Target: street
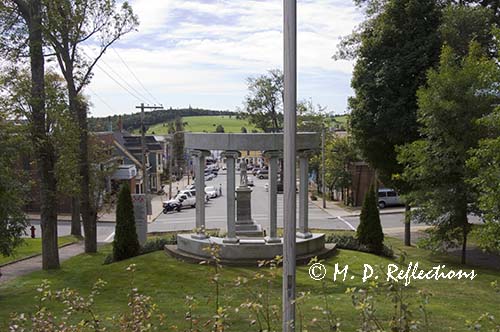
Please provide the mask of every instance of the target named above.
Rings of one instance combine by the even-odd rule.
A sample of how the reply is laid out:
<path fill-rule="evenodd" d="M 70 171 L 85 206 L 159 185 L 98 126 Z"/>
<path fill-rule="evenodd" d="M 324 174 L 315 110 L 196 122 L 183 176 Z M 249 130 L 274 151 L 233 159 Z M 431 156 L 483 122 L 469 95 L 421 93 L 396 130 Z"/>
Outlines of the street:
<path fill-rule="evenodd" d="M 337 211 L 325 211 L 309 201 L 309 225 L 311 229 L 346 230 L 355 230 L 359 224 L 359 216 L 353 216 L 339 215 Z M 195 208 L 188 208 L 178 212 L 170 212 L 166 214 L 160 214 L 156 220 L 148 224 L 148 232 L 183 231 L 189 231 L 195 229 Z M 217 190 L 221 184 L 224 196 L 212 199 L 206 204 L 206 229 L 221 229 L 224 233 L 227 227 L 226 220 L 226 175 L 221 173 L 215 179 L 206 182 L 206 186 L 214 186 Z M 252 195 L 252 215 L 254 220 L 261 225 L 268 233 L 269 227 L 268 215 L 269 210 L 268 201 L 269 194 L 265 189 L 265 184 L 269 181 L 265 179 L 261 180 L 250 176 L 254 183 Z M 399 211 L 388 213 L 391 209 L 386 209 L 380 215 L 383 229 L 385 233 L 391 236 L 401 237 L 404 232 L 404 214 Z M 114 234 L 114 223 L 98 223 L 97 230 L 98 242 L 105 243 L 112 242 Z M 59 221 L 58 236 L 70 235 L 70 221 Z M 278 227 L 283 227 L 283 195 L 278 193 Z M 31 220 L 31 224 L 35 226 L 37 238 L 41 234 L 39 220 Z M 418 230 L 427 226 L 414 224 L 411 230 Z M 470 222 L 478 222 L 478 217 L 471 217 Z M 298 201 L 297 203 L 297 224 L 298 220 Z M 235 180 L 239 185 L 239 176 Z"/>

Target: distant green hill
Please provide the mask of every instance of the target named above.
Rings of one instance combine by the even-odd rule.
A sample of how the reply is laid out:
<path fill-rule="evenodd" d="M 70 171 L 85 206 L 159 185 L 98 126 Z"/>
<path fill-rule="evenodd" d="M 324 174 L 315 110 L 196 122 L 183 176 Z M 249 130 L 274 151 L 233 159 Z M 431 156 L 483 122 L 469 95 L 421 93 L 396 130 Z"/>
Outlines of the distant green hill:
<path fill-rule="evenodd" d="M 171 109 L 148 111 L 144 111 L 144 123 L 146 127 L 150 127 L 159 124 L 160 126 L 164 123 L 174 120 L 176 117 L 199 116 L 235 115 L 235 112 L 211 110 L 192 108 L 186 108 L 184 109 Z M 93 117 L 89 118 L 89 127 L 91 131 L 109 131 L 111 126 L 115 130 L 117 129 L 121 118 L 123 129 L 131 132 L 140 129 L 141 121 L 140 116 L 141 118 L 140 112 L 130 114 L 116 115 L 97 118 Z"/>
<path fill-rule="evenodd" d="M 194 132 L 215 132 L 216 128 L 219 124 L 223 126 L 225 133 L 240 133 L 243 126 L 250 132 L 256 128 L 245 119 L 237 119 L 235 115 L 213 115 L 211 116 L 187 116 L 182 118 L 184 123 L 186 121 L 185 131 Z M 167 133 L 167 125 L 164 123 L 159 123 L 149 127 L 147 133 L 161 135 Z"/>

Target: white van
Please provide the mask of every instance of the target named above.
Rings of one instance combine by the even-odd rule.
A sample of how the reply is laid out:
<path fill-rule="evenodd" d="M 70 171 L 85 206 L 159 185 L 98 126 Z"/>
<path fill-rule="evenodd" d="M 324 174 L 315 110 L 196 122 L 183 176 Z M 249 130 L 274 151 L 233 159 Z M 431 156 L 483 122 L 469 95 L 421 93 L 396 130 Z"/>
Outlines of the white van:
<path fill-rule="evenodd" d="M 394 189 L 384 188 L 380 188 L 378 191 L 378 205 L 381 210 L 387 206 L 401 205 L 403 204 L 398 194 Z"/>

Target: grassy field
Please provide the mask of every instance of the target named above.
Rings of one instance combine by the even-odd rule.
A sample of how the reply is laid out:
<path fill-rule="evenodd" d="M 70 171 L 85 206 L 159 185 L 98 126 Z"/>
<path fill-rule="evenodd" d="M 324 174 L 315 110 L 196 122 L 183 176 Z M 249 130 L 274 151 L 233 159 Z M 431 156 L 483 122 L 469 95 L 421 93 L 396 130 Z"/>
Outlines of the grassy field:
<path fill-rule="evenodd" d="M 186 307 L 186 296 L 194 296 L 196 303 L 193 314 L 202 324 L 214 314 L 214 303 L 215 287 L 211 282 L 213 267 L 179 262 L 160 251 L 109 265 L 102 265 L 104 258 L 111 250 L 108 245 L 95 254 L 77 256 L 63 263 L 60 271 L 40 271 L 18 278 L 0 286 L 0 323 L 0 330 L 6 330 L 6 323 L 10 312 L 28 312 L 34 308 L 35 287 L 44 279 L 50 280 L 53 289 L 59 290 L 65 287 L 75 288 L 87 295 L 93 283 L 99 278 L 108 282 L 107 286 L 96 299 L 96 311 L 103 317 L 127 311 L 127 295 L 132 287 L 137 287 L 140 292 L 153 297 L 161 312 L 166 315 L 168 326 L 176 325 L 179 331 L 186 330 L 188 323 L 185 319 Z M 430 313 L 431 331 L 465 331 L 465 319 L 477 319 L 484 311 L 497 312 L 500 305 L 500 296 L 491 290 L 490 283 L 500 278 L 499 270 L 475 269 L 477 276 L 474 280 L 414 280 L 406 292 L 406 298 L 412 305 L 411 309 L 418 319 L 418 289 L 425 289 L 433 294 L 427 308 Z M 322 315 L 316 308 L 325 306 L 325 296 L 336 317 L 340 319 L 342 331 L 354 331 L 360 325 L 359 312 L 353 308 L 350 294 L 346 294 L 347 288 L 368 286 L 361 282 L 364 264 L 384 267 L 395 261 L 369 254 L 339 249 L 337 255 L 324 262 L 329 272 L 324 288 L 322 282 L 312 280 L 309 276 L 307 267 L 299 267 L 297 274 L 297 292 L 310 292 L 306 299 L 300 302 L 297 315 L 303 316 L 303 323 L 308 322 L 314 317 L 321 319 Z M 258 326 L 250 326 L 249 310 L 239 306 L 258 292 L 270 295 L 271 303 L 279 306 L 281 294 L 281 277 L 276 277 L 269 285 L 269 293 L 265 292 L 266 284 L 253 278 L 256 271 L 267 273 L 268 269 L 238 268 L 224 268 L 221 273 L 221 305 L 227 308 L 229 331 L 259 331 Z M 419 262 L 420 268 L 427 270 L 439 264 L 446 264 L 448 270 L 464 268 L 446 258 L 434 256 L 428 252 L 417 248 L 405 248 L 408 262 Z M 376 295 L 376 311 L 382 322 L 390 318 L 393 308 L 387 294 Z M 356 276 L 339 282 L 331 281 L 336 262 L 340 266 L 349 265 L 349 275 Z M 237 287 L 235 281 L 238 276 L 248 278 L 249 284 L 245 287 Z M 388 239 L 396 252 L 403 246 L 399 240 Z M 131 264 L 136 264 L 136 272 L 132 278 L 125 268 Z M 307 331 L 317 331 L 324 330 L 310 326 Z"/>
<path fill-rule="evenodd" d="M 31 239 L 33 238 L 27 238 L 21 246 L 16 249 L 14 255 L 5 257 L 0 255 L 0 265 L 14 261 L 19 259 L 37 254 L 41 254 L 41 239 L 39 238 Z M 58 242 L 59 246 L 78 241 L 75 237 L 71 236 L 64 236 L 59 238 Z"/>
<path fill-rule="evenodd" d="M 249 133 L 255 128 L 253 125 L 249 124 L 247 120 L 238 119 L 234 116 L 225 115 L 221 116 L 202 116 L 182 117 L 183 121 L 188 123 L 185 127 L 185 131 L 194 132 L 214 132 L 218 124 L 222 125 L 226 133 L 240 133 L 242 127 L 245 127 Z M 154 133 L 159 135 L 167 133 L 167 126 L 161 123 L 150 127 L 148 130 L 148 134 Z"/>

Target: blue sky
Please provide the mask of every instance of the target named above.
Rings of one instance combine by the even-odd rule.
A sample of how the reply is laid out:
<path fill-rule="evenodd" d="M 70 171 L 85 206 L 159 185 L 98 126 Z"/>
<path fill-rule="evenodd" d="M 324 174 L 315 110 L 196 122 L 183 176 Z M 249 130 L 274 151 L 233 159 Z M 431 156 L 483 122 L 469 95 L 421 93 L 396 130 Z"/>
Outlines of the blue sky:
<path fill-rule="evenodd" d="M 244 98 L 247 93 L 246 78 L 260 75 L 271 69 L 282 68 L 283 50 L 282 19 L 282 0 L 132 0 L 131 5 L 141 21 L 137 32 L 130 33 L 120 40 L 107 52 L 95 73 L 92 82 L 86 91 L 92 102 L 91 115 L 102 116 L 135 112 L 135 106 L 142 102 L 148 104 L 161 102 L 164 107 L 194 107 L 227 110 L 242 108 Z M 314 104 L 321 104 L 331 112 L 344 113 L 347 107 L 347 99 L 352 93 L 350 82 L 353 63 L 346 61 L 334 61 L 331 57 L 335 52 L 340 37 L 349 34 L 362 18 L 362 14 L 350 0 L 298 0 L 298 99 L 311 99 Z M 148 91 L 147 93 L 123 63 L 122 58 Z M 130 91 L 130 93 L 107 76 L 112 76 Z"/>

